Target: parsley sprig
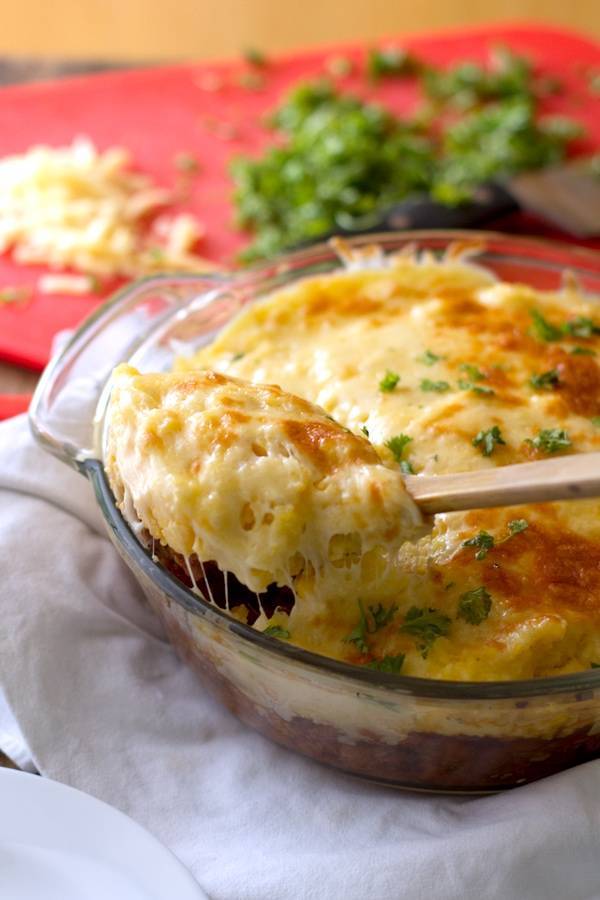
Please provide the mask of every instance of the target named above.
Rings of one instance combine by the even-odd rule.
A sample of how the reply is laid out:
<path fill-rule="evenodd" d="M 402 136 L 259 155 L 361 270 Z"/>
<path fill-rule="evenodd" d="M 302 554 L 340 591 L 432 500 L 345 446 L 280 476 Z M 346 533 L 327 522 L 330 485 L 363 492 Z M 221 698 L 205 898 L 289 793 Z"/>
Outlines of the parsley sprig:
<path fill-rule="evenodd" d="M 277 638 L 286 640 L 291 638 L 291 634 L 288 630 L 281 627 L 275 624 L 268 626 L 263 630 L 263 634 L 269 636 Z"/>
<path fill-rule="evenodd" d="M 558 370 L 555 368 L 541 373 L 532 375 L 530 379 L 530 385 L 537 390 L 552 390 L 560 384 L 560 378 Z"/>
<path fill-rule="evenodd" d="M 451 624 L 451 619 L 435 608 L 420 608 L 413 605 L 407 612 L 400 630 L 417 638 L 417 645 L 423 658 L 427 657 L 434 642 L 440 637 L 448 634 Z"/>
<path fill-rule="evenodd" d="M 485 587 L 481 586 L 460 595 L 458 604 L 457 617 L 462 618 L 470 624 L 477 625 L 481 624 L 489 615 L 493 599 Z"/>
<path fill-rule="evenodd" d="M 538 309 L 531 309 L 530 314 L 532 321 L 532 330 L 535 337 L 544 342 L 556 342 L 567 336 L 581 338 L 588 338 L 600 333 L 600 326 L 596 325 L 591 318 L 582 316 L 576 317 L 558 326 L 548 321 Z"/>
<path fill-rule="evenodd" d="M 496 446 L 506 444 L 503 438 L 499 426 L 495 426 L 486 430 L 480 430 L 476 436 L 472 440 L 473 446 L 478 447 L 483 455 L 487 457 L 492 454 Z"/>
<path fill-rule="evenodd" d="M 475 554 L 475 559 L 480 560 L 484 559 L 488 553 L 494 546 L 495 541 L 493 536 L 484 530 L 480 530 L 474 537 L 464 541 L 462 545 L 464 547 L 473 547 L 477 548 L 477 552 Z"/>
<path fill-rule="evenodd" d="M 450 389 L 450 384 L 445 380 L 434 381 L 430 379 L 422 379 L 420 383 L 420 390 L 427 392 L 432 392 L 443 393 Z"/>
<path fill-rule="evenodd" d="M 395 605 L 385 608 L 382 604 L 373 605 L 369 605 L 366 611 L 361 600 L 358 601 L 359 611 L 359 622 L 348 636 L 344 640 L 345 643 L 353 643 L 363 653 L 369 653 L 369 648 L 367 642 L 368 637 L 387 625 L 394 617 L 398 607 Z"/>
<path fill-rule="evenodd" d="M 405 654 L 399 654 L 397 655 L 385 655 L 381 660 L 373 660 L 366 664 L 368 668 L 374 669 L 381 672 L 395 674 L 399 674 L 402 668 L 405 658 Z"/>
<path fill-rule="evenodd" d="M 537 450 L 549 454 L 556 453 L 571 447 L 572 443 L 566 429 L 553 428 L 551 429 L 542 429 L 534 439 L 528 439 L 527 442 Z"/>
<path fill-rule="evenodd" d="M 415 474 L 411 462 L 404 458 L 404 452 L 407 446 L 412 440 L 411 436 L 401 433 L 386 441 L 384 445 L 391 451 L 396 462 L 399 463 L 401 471 L 405 474 Z"/>
<path fill-rule="evenodd" d="M 382 392 L 393 392 L 400 380 L 400 375 L 390 370 L 387 370 L 384 376 L 379 383 L 379 390 Z"/>
<path fill-rule="evenodd" d="M 445 357 L 436 354 L 427 348 L 420 356 L 416 357 L 417 361 L 425 365 L 430 366 L 434 365 L 435 363 L 444 359 Z"/>

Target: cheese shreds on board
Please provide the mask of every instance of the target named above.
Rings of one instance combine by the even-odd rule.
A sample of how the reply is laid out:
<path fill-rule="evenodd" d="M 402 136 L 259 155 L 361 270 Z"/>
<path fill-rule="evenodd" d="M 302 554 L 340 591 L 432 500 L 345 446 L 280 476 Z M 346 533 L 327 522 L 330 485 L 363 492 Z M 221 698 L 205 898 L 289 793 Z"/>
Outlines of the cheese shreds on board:
<path fill-rule="evenodd" d="M 193 271 L 215 268 L 214 264 L 195 254 L 194 248 L 204 231 L 202 224 L 193 215 L 182 213 L 167 218 L 166 213 L 174 198 L 170 191 L 155 184 L 149 176 L 131 169 L 131 159 L 126 149 L 115 146 L 100 152 L 88 138 L 81 137 L 64 147 L 34 146 L 25 153 L 0 158 L 0 252 L 12 251 L 15 262 L 26 264 L 42 264 L 58 270 L 69 268 L 85 275 L 106 278 L 117 276 L 133 277 L 165 269 Z M 148 222 L 160 212 L 162 220 L 162 234 L 155 235 Z M 42 282 L 40 290 L 55 293 L 55 284 Z M 73 285 L 69 292 L 81 292 L 82 282 Z"/>

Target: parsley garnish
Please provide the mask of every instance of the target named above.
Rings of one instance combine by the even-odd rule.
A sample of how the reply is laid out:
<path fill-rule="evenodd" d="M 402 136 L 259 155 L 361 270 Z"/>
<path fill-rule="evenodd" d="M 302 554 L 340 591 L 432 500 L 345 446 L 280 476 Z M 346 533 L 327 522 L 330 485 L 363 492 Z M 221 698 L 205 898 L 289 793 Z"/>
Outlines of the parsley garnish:
<path fill-rule="evenodd" d="M 570 350 L 571 355 L 575 355 L 596 356 L 597 354 L 593 349 L 586 347 L 576 346 Z"/>
<path fill-rule="evenodd" d="M 399 654 L 395 656 L 386 655 L 380 660 L 374 660 L 368 663 L 367 662 L 367 667 L 381 672 L 397 674 L 400 672 L 404 662 L 405 656 L 404 654 Z"/>
<path fill-rule="evenodd" d="M 485 380 L 486 376 L 478 367 L 469 363 L 465 363 L 460 366 L 461 370 L 466 372 L 472 382 L 477 381 Z"/>
<path fill-rule="evenodd" d="M 366 71 L 370 79 L 376 81 L 385 77 L 402 77 L 415 74 L 420 69 L 420 64 L 412 55 L 402 48 L 386 48 L 382 49 L 372 48 L 369 52 L 366 64 Z"/>
<path fill-rule="evenodd" d="M 476 436 L 472 440 L 473 446 L 480 448 L 481 452 L 484 456 L 490 456 L 497 445 L 505 445 L 506 443 L 502 437 L 501 432 L 498 426 L 494 426 L 486 430 L 480 430 Z"/>
<path fill-rule="evenodd" d="M 236 362 L 240 360 L 245 356 L 245 352 L 237 352 L 232 356 L 231 361 L 232 362 Z"/>
<path fill-rule="evenodd" d="M 291 635 L 289 631 L 277 625 L 271 625 L 263 630 L 263 634 L 273 637 L 281 639 L 289 639 Z"/>
<path fill-rule="evenodd" d="M 366 425 L 362 425 L 360 430 L 368 439 L 369 437 L 369 431 Z"/>
<path fill-rule="evenodd" d="M 524 531 L 529 527 L 529 523 L 524 519 L 516 519 L 508 522 L 508 528 L 511 536 L 515 535 Z"/>
<path fill-rule="evenodd" d="M 400 380 L 400 375 L 390 370 L 387 370 L 385 375 L 379 383 L 379 390 L 383 392 L 392 392 L 396 387 Z"/>
<path fill-rule="evenodd" d="M 596 427 L 600 428 L 600 416 L 595 416 L 590 419 L 590 420 L 592 424 Z"/>
<path fill-rule="evenodd" d="M 478 550 L 475 555 L 475 559 L 480 560 L 484 559 L 487 555 L 490 549 L 494 548 L 494 537 L 484 530 L 480 530 L 476 536 L 463 542 L 462 547 L 476 547 Z"/>
<path fill-rule="evenodd" d="M 404 622 L 399 631 L 407 633 L 419 639 L 417 645 L 422 654 L 423 658 L 427 657 L 432 645 L 437 638 L 448 634 L 451 624 L 451 619 L 435 608 L 420 608 L 413 606 L 407 611 Z"/>
<path fill-rule="evenodd" d="M 464 593 L 460 596 L 458 606 L 457 616 L 464 619 L 470 624 L 477 625 L 482 623 L 488 616 L 491 609 L 492 600 L 491 596 L 484 586 L 479 587 Z"/>
<path fill-rule="evenodd" d="M 539 374 L 532 375 L 530 379 L 530 383 L 533 388 L 537 390 L 551 390 L 560 383 L 560 378 L 558 370 L 555 368 Z"/>
<path fill-rule="evenodd" d="M 572 443 L 565 429 L 554 428 L 552 429 L 542 429 L 533 440 L 528 440 L 527 443 L 531 444 L 535 449 L 549 454 L 557 452 L 570 447 Z"/>
<path fill-rule="evenodd" d="M 413 466 L 409 460 L 400 460 L 400 469 L 403 474 L 415 474 Z"/>
<path fill-rule="evenodd" d="M 444 359 L 445 357 L 437 355 L 427 348 L 422 355 L 416 358 L 417 361 L 427 366 L 431 366 L 437 362 Z"/>
<path fill-rule="evenodd" d="M 567 322 L 563 327 L 564 333 L 574 337 L 584 338 L 588 338 L 596 334 L 600 333 L 600 327 L 596 326 L 592 319 L 583 316 L 579 316 Z"/>
<path fill-rule="evenodd" d="M 420 73 L 426 91 L 436 98 L 429 116 L 418 109 L 412 117 L 399 117 L 379 104 L 366 102 L 319 79 L 298 85 L 269 120 L 278 135 L 259 157 L 239 156 L 232 164 L 237 224 L 255 235 L 252 245 L 244 253 L 244 259 L 267 257 L 280 250 L 344 229 L 364 228 L 377 222 L 379 210 L 388 208 L 411 194 L 424 191 L 451 205 L 471 197 L 476 186 L 489 179 L 560 162 L 577 130 L 556 119 L 538 119 L 539 77 L 526 62 L 509 54 L 494 54 L 494 58 L 505 60 L 489 67 L 467 63 L 450 72 L 435 69 L 397 48 L 372 49 L 366 68 L 371 79 Z M 252 51 L 247 55 L 256 76 L 264 55 Z M 329 64 L 335 76 L 347 73 L 346 63 Z M 471 110 L 466 116 L 456 116 L 456 107 Z"/>
<path fill-rule="evenodd" d="M 566 335 L 573 337 L 584 338 L 588 338 L 596 334 L 600 333 L 600 327 L 595 324 L 592 319 L 583 316 L 579 316 L 559 326 L 555 326 L 546 319 L 539 310 L 531 309 L 530 313 L 533 323 L 533 329 L 534 333 L 537 338 L 546 342 L 554 342 L 559 340 Z"/>
<path fill-rule="evenodd" d="M 413 439 L 409 436 L 402 433 L 393 437 L 386 441 L 384 445 L 391 451 L 397 463 L 402 463 L 403 454 L 406 447 Z"/>
<path fill-rule="evenodd" d="M 464 379 L 458 379 L 458 385 L 461 390 L 467 390 L 482 396 L 491 396 L 495 395 L 495 391 L 491 388 L 487 386 L 473 384 L 473 383 Z"/>
<path fill-rule="evenodd" d="M 535 335 L 538 339 L 547 342 L 553 342 L 561 339 L 563 335 L 563 330 L 555 326 L 546 320 L 542 313 L 535 309 L 529 311 L 532 319 L 532 328 Z"/>
<path fill-rule="evenodd" d="M 449 390 L 450 386 L 448 382 L 442 380 L 438 381 L 433 381 L 429 379 L 422 379 L 420 383 L 420 389 L 423 391 L 436 392 L 441 393 Z"/>
<path fill-rule="evenodd" d="M 360 615 L 358 624 L 344 640 L 345 643 L 354 643 L 359 650 L 363 653 L 368 653 L 367 636 L 375 633 L 389 623 L 394 616 L 397 610 L 397 606 L 393 605 L 388 608 L 384 607 L 382 604 L 370 605 L 366 613 L 362 603 L 359 599 L 358 603 Z"/>

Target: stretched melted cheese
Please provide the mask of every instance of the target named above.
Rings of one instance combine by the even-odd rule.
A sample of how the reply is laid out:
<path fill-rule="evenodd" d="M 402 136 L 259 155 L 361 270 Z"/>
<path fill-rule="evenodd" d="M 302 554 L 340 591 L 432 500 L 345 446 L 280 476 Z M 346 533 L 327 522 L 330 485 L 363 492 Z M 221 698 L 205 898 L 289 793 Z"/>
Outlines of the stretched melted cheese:
<path fill-rule="evenodd" d="M 124 365 L 115 371 L 110 407 L 106 467 L 114 491 L 126 510 L 132 508 L 152 537 L 188 559 L 194 555 L 201 562 L 216 561 L 222 570 L 231 572 L 252 591 L 263 592 L 271 584 L 289 587 L 323 603 L 329 598 L 388 595 L 397 589 L 394 558 L 402 544 L 422 530 L 419 512 L 405 490 L 400 473 L 384 466 L 368 441 L 336 424 L 319 408 L 274 386 L 256 385 L 211 372 L 144 375 Z"/>
<path fill-rule="evenodd" d="M 448 473 L 519 462 L 544 456 L 533 442 L 542 429 L 565 429 L 572 445 L 565 452 L 600 450 L 600 339 L 590 320 L 600 325 L 597 303 L 571 287 L 555 293 L 499 282 L 483 269 L 454 260 L 396 258 L 384 268 L 344 272 L 305 279 L 244 309 L 208 348 L 178 363 L 179 371 L 209 369 L 261 383 L 271 382 L 316 404 L 357 435 L 365 427 L 379 455 L 391 467 L 398 466 L 385 442 L 402 432 L 412 439 L 403 453 L 418 474 Z M 522 678 L 576 671 L 600 660 L 600 503 L 593 500 L 437 516 L 432 534 L 417 542 L 404 544 L 397 559 L 398 573 L 375 598 L 394 611 L 382 627 L 368 629 L 365 644 L 347 639 L 361 622 L 361 612 L 353 597 L 343 594 L 320 604 L 300 591 L 290 618 L 277 614 L 274 621 L 291 631 L 291 641 L 313 651 L 362 664 L 405 653 L 403 673 L 464 680 Z M 418 637 L 401 628 L 411 606 L 434 610 L 451 620 L 446 634 L 437 638 L 424 656 Z M 489 617 L 476 626 L 458 615 L 462 594 L 483 587 L 491 597 Z M 504 441 L 487 457 L 473 441 L 479 432 L 498 426 Z M 482 530 L 494 537 L 494 546 L 477 560 L 477 548 L 463 545 Z M 546 341 L 535 329 L 531 311 L 541 313 L 554 329 Z M 382 391 L 379 384 L 388 370 L 400 376 L 392 391 Z M 530 378 L 548 372 L 554 373 L 549 383 L 536 389 Z M 508 523 L 518 519 L 527 521 L 527 529 L 512 536 Z M 371 595 L 361 594 L 365 604 L 372 603 Z"/>

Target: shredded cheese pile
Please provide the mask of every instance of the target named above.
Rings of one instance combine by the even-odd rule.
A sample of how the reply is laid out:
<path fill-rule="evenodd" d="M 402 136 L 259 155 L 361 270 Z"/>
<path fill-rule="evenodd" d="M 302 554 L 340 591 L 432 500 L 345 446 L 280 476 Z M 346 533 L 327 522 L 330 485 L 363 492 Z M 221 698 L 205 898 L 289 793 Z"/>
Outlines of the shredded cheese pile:
<path fill-rule="evenodd" d="M 16 263 L 47 265 L 55 270 L 74 269 L 86 276 L 66 274 L 41 278 L 39 288 L 45 293 L 83 293 L 94 288 L 94 279 L 118 276 L 133 277 L 160 270 L 206 270 L 215 266 L 192 252 L 204 232 L 201 223 L 191 214 L 180 214 L 162 221 L 163 229 L 148 229 L 148 220 L 174 201 L 171 192 L 155 185 L 149 177 L 130 168 L 131 160 L 125 149 L 114 146 L 100 153 L 88 138 L 80 137 L 67 147 L 36 146 L 21 154 L 0 159 L 0 252 L 12 251 Z"/>

